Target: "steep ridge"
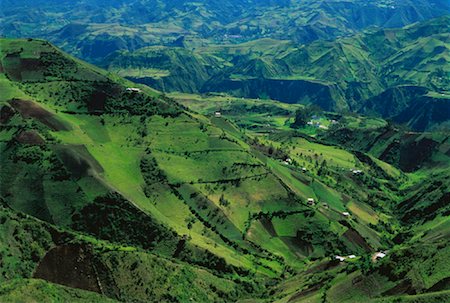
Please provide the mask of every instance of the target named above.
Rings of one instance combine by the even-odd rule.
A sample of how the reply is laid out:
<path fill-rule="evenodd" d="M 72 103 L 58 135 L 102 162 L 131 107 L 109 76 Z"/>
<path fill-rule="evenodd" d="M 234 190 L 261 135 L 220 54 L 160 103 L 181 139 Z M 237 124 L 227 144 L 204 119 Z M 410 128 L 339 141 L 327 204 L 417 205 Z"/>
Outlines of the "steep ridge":
<path fill-rule="evenodd" d="M 413 129 L 420 131 L 435 129 L 443 129 L 448 128 L 448 124 L 450 112 L 449 103 L 449 99 L 447 95 L 443 93 L 436 93 L 430 92 L 427 88 L 415 86 L 399 86 L 387 90 L 381 94 L 367 100 L 361 110 L 366 114 L 372 114 L 379 115 L 384 118 L 388 118 L 397 123 L 404 124 Z"/>

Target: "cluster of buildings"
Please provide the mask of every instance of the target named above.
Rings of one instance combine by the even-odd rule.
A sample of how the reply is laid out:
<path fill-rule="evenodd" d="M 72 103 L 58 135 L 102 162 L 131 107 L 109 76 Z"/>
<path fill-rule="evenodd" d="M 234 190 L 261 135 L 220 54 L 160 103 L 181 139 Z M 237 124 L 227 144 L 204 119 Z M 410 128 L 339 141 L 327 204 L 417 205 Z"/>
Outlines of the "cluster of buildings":
<path fill-rule="evenodd" d="M 290 158 L 286 158 L 283 163 L 286 165 L 291 165 L 292 163 L 292 159 Z"/>
<path fill-rule="evenodd" d="M 387 251 L 379 251 L 381 252 L 377 252 L 372 255 L 372 261 L 374 262 L 387 256 Z M 342 262 L 348 259 L 354 259 L 358 257 L 355 255 L 344 256 L 336 255 L 334 258 L 334 259 L 339 261 Z"/>
<path fill-rule="evenodd" d="M 319 120 L 321 118 L 315 115 L 310 118 L 312 118 L 308 123 L 307 121 L 307 125 L 318 128 L 326 130 L 328 129 L 328 127 L 324 125 L 323 126 Z M 330 124 L 333 125 L 338 124 L 339 122 L 335 120 L 330 120 Z"/>
<path fill-rule="evenodd" d="M 347 259 L 355 259 L 356 257 L 356 255 L 342 256 L 337 255 L 336 254 L 335 259 L 340 261 L 341 262 L 345 261 Z"/>

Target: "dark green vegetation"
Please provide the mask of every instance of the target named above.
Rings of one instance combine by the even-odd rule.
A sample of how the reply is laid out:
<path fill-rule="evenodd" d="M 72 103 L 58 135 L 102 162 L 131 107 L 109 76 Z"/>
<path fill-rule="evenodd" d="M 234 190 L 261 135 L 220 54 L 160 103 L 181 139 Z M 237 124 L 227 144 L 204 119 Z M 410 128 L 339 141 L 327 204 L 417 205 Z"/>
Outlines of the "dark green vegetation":
<path fill-rule="evenodd" d="M 192 48 L 186 47 L 155 47 L 143 48 L 133 52 L 118 52 L 106 58 L 103 63 L 112 71 L 119 71 L 120 75 L 137 82 L 147 84 L 164 91 L 202 92 L 227 92 L 235 96 L 264 99 L 269 98 L 289 103 L 313 103 L 327 110 L 356 111 L 366 114 L 375 114 L 420 131 L 448 127 L 450 112 L 449 44 L 450 20 L 448 16 L 398 29 L 385 29 L 372 31 L 328 42 L 318 41 L 304 46 L 285 40 L 262 39 L 241 44 L 213 45 Z"/>
<path fill-rule="evenodd" d="M 450 141 L 447 133 L 413 133 L 376 118 L 330 113 L 315 109 L 306 115 L 323 127 L 294 125 L 295 112 L 304 107 L 268 100 L 244 99 L 223 95 L 204 96 L 180 94 L 164 95 L 143 85 L 138 85 L 70 57 L 45 41 L 2 39 L 0 43 L 0 155 L 0 244 L 0 301 L 31 300 L 77 301 L 190 302 L 230 302 L 247 299 L 254 302 L 410 302 L 445 302 L 449 296 L 449 183 Z M 388 256 L 376 262 L 371 259 L 376 251 L 386 251 Z M 355 256 L 341 263 L 334 255 Z M 211 62 L 219 59 L 211 55 Z"/>

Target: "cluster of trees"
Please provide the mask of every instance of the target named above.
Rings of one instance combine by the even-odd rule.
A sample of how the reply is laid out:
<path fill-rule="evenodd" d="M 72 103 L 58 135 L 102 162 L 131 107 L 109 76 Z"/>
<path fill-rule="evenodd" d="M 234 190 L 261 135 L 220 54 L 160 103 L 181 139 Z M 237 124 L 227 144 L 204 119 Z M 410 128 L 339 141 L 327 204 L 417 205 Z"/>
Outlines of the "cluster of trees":
<path fill-rule="evenodd" d="M 323 112 L 321 108 L 319 106 L 315 105 L 309 105 L 301 108 L 296 111 L 295 116 L 294 122 L 292 123 L 290 127 L 295 129 L 305 127 L 312 116 Z"/>
<path fill-rule="evenodd" d="M 254 137 L 249 143 L 255 148 L 266 155 L 272 158 L 283 160 L 287 158 L 288 158 L 288 156 L 287 152 L 280 148 L 275 147 L 272 145 L 266 145 L 258 140 L 258 138 Z"/>
<path fill-rule="evenodd" d="M 153 185 L 156 183 L 160 184 L 161 183 L 167 183 L 167 178 L 164 172 L 159 168 L 157 163 L 155 159 L 151 154 L 151 152 L 147 149 L 146 153 L 141 160 L 140 166 L 141 172 L 145 182 L 144 188 L 144 192 L 147 197 L 151 196 Z"/>

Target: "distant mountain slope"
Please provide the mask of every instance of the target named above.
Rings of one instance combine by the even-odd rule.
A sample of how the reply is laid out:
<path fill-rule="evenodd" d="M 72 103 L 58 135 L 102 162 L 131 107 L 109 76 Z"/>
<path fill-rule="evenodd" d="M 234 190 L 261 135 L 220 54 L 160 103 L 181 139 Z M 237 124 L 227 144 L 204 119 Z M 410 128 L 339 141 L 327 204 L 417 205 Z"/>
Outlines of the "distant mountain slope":
<path fill-rule="evenodd" d="M 399 27 L 447 14 L 450 8 L 446 0 L 430 0 L 410 1 L 354 0 L 350 1 L 334 0 L 311 1 L 307 0 L 267 0 L 261 1 L 251 0 L 197 1 L 179 0 L 170 2 L 158 0 L 134 0 L 130 1 L 118 0 L 106 2 L 97 0 L 93 1 L 79 0 L 75 1 L 33 1 L 27 0 L 17 1 L 3 0 L 0 5 L 0 35 L 8 37 L 37 37 L 49 39 L 66 50 L 92 62 L 115 50 L 133 50 L 137 47 L 169 43 L 182 36 L 189 36 L 223 42 L 241 42 L 267 37 L 283 40 L 287 39 L 303 44 L 320 39 L 330 39 L 355 33 L 372 26 L 385 27 Z"/>
<path fill-rule="evenodd" d="M 173 90 L 188 92 L 194 92 L 200 90 L 201 86 L 219 67 L 218 58 L 198 55 L 191 51 L 180 47 L 162 47 L 156 46 L 143 48 L 131 53 L 121 52 L 116 52 L 104 59 L 108 65 L 110 70 L 115 72 L 119 75 L 135 82 L 146 84 L 162 91 L 165 91 L 167 87 Z"/>
<path fill-rule="evenodd" d="M 235 45 L 217 45 L 192 48 L 166 47 L 143 49 L 133 52 L 117 53 L 105 59 L 104 65 L 134 81 L 147 83 L 168 92 L 181 90 L 187 92 L 227 92 L 239 97 L 268 98 L 290 103 L 314 103 L 328 110 L 349 110 L 380 115 L 408 125 L 417 130 L 425 130 L 446 123 L 450 118 L 449 88 L 450 84 L 449 31 L 450 18 L 446 16 L 398 29 L 384 29 L 330 41 L 318 41 L 305 46 L 299 46 L 289 41 L 263 39 Z M 158 52 L 158 59 L 148 60 Z"/>
<path fill-rule="evenodd" d="M 412 86 L 398 86 L 387 90 L 381 94 L 367 100 L 361 111 L 367 114 L 374 113 L 379 115 L 385 118 L 389 118 L 398 123 L 407 125 L 413 129 L 421 131 L 439 128 L 444 129 L 448 128 L 450 113 L 450 96 L 443 93 L 433 93 L 424 87 Z"/>

